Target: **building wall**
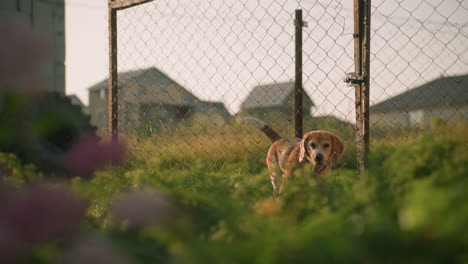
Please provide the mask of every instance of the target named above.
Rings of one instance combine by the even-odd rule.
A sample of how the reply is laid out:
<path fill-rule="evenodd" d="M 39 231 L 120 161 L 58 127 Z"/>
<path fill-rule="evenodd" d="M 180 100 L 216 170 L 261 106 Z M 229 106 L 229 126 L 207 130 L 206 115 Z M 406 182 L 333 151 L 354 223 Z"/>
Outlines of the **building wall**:
<path fill-rule="evenodd" d="M 89 104 L 88 108 L 89 114 L 91 118 L 91 124 L 106 132 L 108 127 L 108 98 L 106 89 L 97 90 L 89 91 Z M 135 123 L 138 119 L 135 114 L 138 113 L 138 109 L 135 108 L 136 106 L 129 104 L 122 100 L 119 100 L 119 109 L 118 114 L 119 128 L 124 128 L 129 127 Z"/>
<path fill-rule="evenodd" d="M 63 94 L 65 93 L 65 5 L 65 0 L 0 0 L 0 15 L 5 14 L 14 14 L 24 18 L 34 26 L 38 30 L 43 32 L 51 38 L 54 46 L 54 53 L 52 58 L 45 63 L 43 71 L 47 78 L 49 91 L 57 91 Z"/>
<path fill-rule="evenodd" d="M 293 112 L 288 106 L 288 108 L 272 107 L 263 107 L 261 108 L 252 108 L 247 110 L 243 110 L 241 111 L 241 115 L 242 115 L 246 114 L 257 118 L 264 121 L 264 122 L 271 123 L 277 121 L 291 121 L 294 119 Z"/>
<path fill-rule="evenodd" d="M 91 123 L 99 129 L 107 133 L 108 123 L 108 98 L 106 89 L 102 89 L 98 90 L 89 91 L 89 105 L 88 109 L 91 119 Z M 118 121 L 120 130 L 126 131 L 130 128 L 135 127 L 139 125 L 139 119 L 138 115 L 139 111 L 139 106 L 135 104 L 130 104 L 123 100 L 119 100 Z"/>
<path fill-rule="evenodd" d="M 372 112 L 371 110 L 370 115 L 370 125 L 373 126 L 383 126 L 396 127 L 407 126 L 408 124 L 408 116 L 407 112 L 394 111 L 388 112 Z"/>
<path fill-rule="evenodd" d="M 468 122 L 468 103 L 467 105 L 453 106 L 444 106 L 427 109 L 419 109 L 407 111 L 371 112 L 370 113 L 370 122 L 372 126 L 379 126 L 400 127 L 409 126 L 428 125 L 433 118 L 437 117 L 450 123 L 454 123 L 462 121 Z"/>
<path fill-rule="evenodd" d="M 425 122 L 430 122 L 433 117 L 438 117 L 442 119 L 442 120 L 446 120 L 449 123 L 456 123 L 461 121 L 468 122 L 468 104 L 464 105 L 448 107 L 441 107 L 435 108 L 430 111 L 425 110 Z"/>
<path fill-rule="evenodd" d="M 88 109 L 91 119 L 92 124 L 100 129 L 107 129 L 108 118 L 107 95 L 103 89 L 101 93 L 99 90 L 89 91 L 89 105 Z"/>
<path fill-rule="evenodd" d="M 118 114 L 119 124 L 119 130 L 128 133 L 153 132 L 158 133 L 168 131 L 172 128 L 178 125 L 185 120 L 191 120 L 193 113 L 203 113 L 209 115 L 205 112 L 195 109 L 191 106 L 177 106 L 168 104 L 152 103 L 143 103 L 135 102 L 139 98 L 133 93 L 125 93 L 125 98 L 120 93 Z M 88 110 L 91 117 L 91 123 L 103 131 L 107 131 L 108 123 L 108 112 L 107 89 L 101 89 L 99 90 L 93 90 L 89 91 L 89 105 Z M 209 102 L 202 102 L 206 105 L 197 105 L 204 110 L 209 109 L 213 103 Z M 131 94 L 133 96 L 127 96 Z M 145 97 L 145 100 L 149 98 Z"/>
<path fill-rule="evenodd" d="M 274 122 L 279 120 L 282 121 L 287 121 L 292 122 L 294 119 L 295 106 L 295 102 L 294 93 L 290 93 L 292 94 L 286 99 L 286 103 L 280 106 L 257 107 L 255 108 L 243 109 L 239 112 L 241 115 L 248 114 L 267 122 Z M 312 105 L 310 101 L 303 99 L 303 116 L 306 117 L 311 115 L 311 111 Z"/>
<path fill-rule="evenodd" d="M 134 112 L 139 115 L 130 119 L 134 120 L 127 130 L 132 131 L 132 130 L 140 133 L 142 132 L 159 133 L 169 132 L 178 125 L 185 120 L 189 120 L 193 113 L 191 107 L 187 106 L 178 106 L 166 104 L 144 104 L 138 105 L 134 108 L 139 110 Z"/>

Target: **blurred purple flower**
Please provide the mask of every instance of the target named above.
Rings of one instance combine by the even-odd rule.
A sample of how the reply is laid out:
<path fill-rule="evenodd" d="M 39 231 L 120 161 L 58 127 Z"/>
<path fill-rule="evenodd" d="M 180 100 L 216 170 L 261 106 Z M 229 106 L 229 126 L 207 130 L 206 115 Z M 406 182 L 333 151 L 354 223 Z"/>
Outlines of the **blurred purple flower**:
<path fill-rule="evenodd" d="M 140 227 L 150 225 L 163 225 L 169 223 L 173 218 L 175 214 L 175 207 L 170 199 L 164 195 L 144 192 L 136 192 L 132 193 L 123 194 L 114 201 L 109 211 L 111 219 L 114 224 L 126 224 L 130 227 Z"/>
<path fill-rule="evenodd" d="M 0 183 L 0 212 L 2 212 L 0 215 L 0 263 L 16 263 L 26 248 L 25 244 L 11 228 L 7 222 L 5 211 L 8 206 L 13 195 L 13 191 L 8 187 Z"/>
<path fill-rule="evenodd" d="M 78 198 L 63 187 L 48 185 L 21 190 L 13 196 L 6 207 L 5 214 L 5 225 L 20 239 L 25 242 L 32 243 L 51 241 L 64 238 L 76 230 L 86 213 L 87 203 L 83 200 Z"/>
<path fill-rule="evenodd" d="M 26 244 L 18 237 L 19 236 L 10 229 L 6 223 L 2 223 L 0 219 L 0 263 L 16 263 L 26 249 Z"/>
<path fill-rule="evenodd" d="M 46 88 L 46 84 L 40 73 L 40 67 L 43 60 L 51 55 L 51 42 L 45 36 L 34 30 L 30 24 L 19 17 L 9 16 L 1 16 L 0 21 L 0 93 L 4 92 L 4 89 L 8 89 L 15 88 L 24 95 L 32 97 L 45 92 Z"/>
<path fill-rule="evenodd" d="M 113 141 L 105 143 L 100 143 L 100 138 L 94 135 L 86 135 L 73 144 L 67 154 L 66 161 L 66 165 L 69 170 L 76 175 L 85 177 L 91 175 L 95 170 L 111 164 L 119 164 L 123 162 L 125 158 L 126 150 L 125 146 Z"/>

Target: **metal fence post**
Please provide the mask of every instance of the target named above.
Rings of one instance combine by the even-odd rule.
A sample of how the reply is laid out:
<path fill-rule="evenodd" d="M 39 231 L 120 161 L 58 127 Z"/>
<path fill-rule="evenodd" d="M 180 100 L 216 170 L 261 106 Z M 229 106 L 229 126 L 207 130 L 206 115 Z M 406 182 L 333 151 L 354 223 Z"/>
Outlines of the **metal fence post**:
<path fill-rule="evenodd" d="M 108 127 L 109 135 L 113 141 L 118 141 L 118 95 L 117 97 L 118 89 L 118 83 L 117 78 L 118 74 L 117 59 L 117 10 L 111 7 L 111 0 L 109 0 L 108 18 L 109 20 L 109 68 L 108 91 Z"/>
<path fill-rule="evenodd" d="M 294 112 L 295 128 L 295 137 L 301 138 L 303 133 L 303 99 L 302 76 L 303 69 L 302 56 L 302 45 L 303 39 L 302 32 L 302 28 L 304 25 L 302 18 L 302 9 L 295 10 L 295 108 Z"/>
<path fill-rule="evenodd" d="M 369 146 L 369 141 L 370 135 L 369 131 L 370 121 L 370 114 L 369 110 L 370 104 L 370 54 L 371 14 L 371 0 L 363 0 L 363 14 L 362 21 L 363 27 L 362 52 L 362 74 L 364 78 L 364 81 L 361 85 L 362 97 L 362 104 L 363 126 L 362 130 L 363 132 L 364 150 L 363 161 L 364 166 L 366 165 L 368 160 Z M 361 179 L 364 174 L 361 173 Z"/>
<path fill-rule="evenodd" d="M 352 76 L 349 76 L 347 81 L 354 84 L 355 90 L 356 131 L 356 135 L 357 171 L 360 178 L 363 178 L 369 147 L 369 83 L 370 61 L 370 16 L 371 0 L 354 0 L 354 49 L 355 71 Z"/>
<path fill-rule="evenodd" d="M 154 0 L 108 0 L 108 12 L 109 34 L 109 68 L 108 91 L 108 132 L 113 141 L 118 141 L 118 70 L 117 27 L 117 11 L 129 8 L 153 1 Z"/>

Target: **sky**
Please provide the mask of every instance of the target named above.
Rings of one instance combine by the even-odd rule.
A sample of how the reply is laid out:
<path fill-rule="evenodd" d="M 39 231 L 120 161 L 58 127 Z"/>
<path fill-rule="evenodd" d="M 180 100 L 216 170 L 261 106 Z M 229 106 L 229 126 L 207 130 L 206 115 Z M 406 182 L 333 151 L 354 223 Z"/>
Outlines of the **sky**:
<path fill-rule="evenodd" d="M 75 0 L 66 0 L 65 12 L 66 26 L 66 89 L 67 94 L 76 94 L 86 105 L 88 102 L 88 97 L 87 88 L 97 82 L 107 77 L 107 15 L 107 6 L 105 1 Z"/>
<path fill-rule="evenodd" d="M 304 20 L 308 25 L 304 28 L 303 55 L 304 68 L 303 81 L 304 88 L 317 106 L 312 110 L 313 115 L 334 115 L 343 119 L 354 120 L 354 89 L 341 81 L 347 72 L 353 71 L 352 0 L 282 0 L 278 1 L 264 0 L 159 0 L 118 12 L 119 71 L 157 67 L 202 100 L 223 102 L 231 113 L 236 113 L 247 96 L 254 86 L 274 82 L 290 81 L 294 79 L 294 10 L 300 8 L 304 10 Z M 371 104 L 381 101 L 438 77 L 468 73 L 468 1 L 446 0 L 400 0 L 373 1 L 372 11 L 371 72 Z M 75 0 L 66 0 L 66 64 L 67 94 L 77 94 L 87 105 L 88 97 L 87 88 L 107 77 L 108 66 L 107 31 L 107 1 Z"/>

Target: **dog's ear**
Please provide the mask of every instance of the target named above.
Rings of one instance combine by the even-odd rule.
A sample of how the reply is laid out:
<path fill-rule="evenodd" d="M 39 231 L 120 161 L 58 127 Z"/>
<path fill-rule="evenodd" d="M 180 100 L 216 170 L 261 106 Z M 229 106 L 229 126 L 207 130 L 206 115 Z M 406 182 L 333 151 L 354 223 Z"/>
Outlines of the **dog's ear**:
<path fill-rule="evenodd" d="M 304 138 L 303 137 L 300 143 L 299 160 L 299 162 L 302 162 L 304 160 L 306 153 L 306 148 L 305 143 L 306 139 Z"/>
<path fill-rule="evenodd" d="M 344 151 L 344 147 L 342 141 L 336 136 L 332 134 L 333 146 L 333 150 L 335 153 L 335 155 L 333 157 L 333 161 L 334 163 L 338 163 L 340 160 Z"/>
<path fill-rule="evenodd" d="M 307 152 L 307 148 L 306 144 L 308 140 L 307 139 L 315 132 L 308 132 L 303 136 L 301 141 L 300 144 L 299 158 L 299 162 L 301 162 L 306 158 Z"/>

